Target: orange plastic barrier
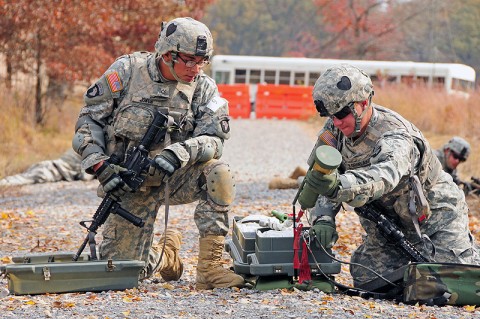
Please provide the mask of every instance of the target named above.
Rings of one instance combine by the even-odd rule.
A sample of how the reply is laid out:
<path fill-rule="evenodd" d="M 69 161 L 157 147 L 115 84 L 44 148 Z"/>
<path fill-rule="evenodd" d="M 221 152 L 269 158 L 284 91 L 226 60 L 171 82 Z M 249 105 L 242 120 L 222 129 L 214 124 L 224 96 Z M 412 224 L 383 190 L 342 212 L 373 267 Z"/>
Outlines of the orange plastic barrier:
<path fill-rule="evenodd" d="M 259 85 L 258 87 L 256 103 L 256 117 L 260 118 L 264 117 L 269 118 L 304 119 L 313 116 L 317 113 L 312 98 L 313 86 L 303 86 L 275 85 L 267 84 L 265 85 Z"/>
<path fill-rule="evenodd" d="M 251 108 L 249 92 L 249 86 L 245 84 L 234 84 L 236 85 L 218 84 L 218 89 L 221 96 L 226 99 L 229 103 L 229 113 L 232 118 L 250 118 Z"/>

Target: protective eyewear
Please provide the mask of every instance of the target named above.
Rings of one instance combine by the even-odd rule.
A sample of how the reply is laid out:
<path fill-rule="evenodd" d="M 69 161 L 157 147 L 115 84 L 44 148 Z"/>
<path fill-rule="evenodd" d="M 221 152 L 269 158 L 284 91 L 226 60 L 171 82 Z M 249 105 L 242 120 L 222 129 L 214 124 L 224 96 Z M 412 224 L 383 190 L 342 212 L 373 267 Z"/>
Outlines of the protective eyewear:
<path fill-rule="evenodd" d="M 334 117 L 340 120 L 344 119 L 344 118 L 350 114 L 351 114 L 351 106 L 355 103 L 349 103 L 348 105 L 344 107 L 339 111 L 332 115 L 331 117 Z"/>
<path fill-rule="evenodd" d="M 452 151 L 451 152 L 451 153 L 454 159 L 461 161 L 459 162 L 464 162 L 466 159 L 460 155 Z"/>
<path fill-rule="evenodd" d="M 177 54 L 177 57 L 184 63 L 186 67 L 191 68 L 195 67 L 197 64 L 199 68 L 201 68 L 209 64 L 210 62 L 210 61 L 206 59 L 200 60 L 202 61 L 197 62 L 194 60 L 186 60 L 179 55 L 181 54 Z"/>

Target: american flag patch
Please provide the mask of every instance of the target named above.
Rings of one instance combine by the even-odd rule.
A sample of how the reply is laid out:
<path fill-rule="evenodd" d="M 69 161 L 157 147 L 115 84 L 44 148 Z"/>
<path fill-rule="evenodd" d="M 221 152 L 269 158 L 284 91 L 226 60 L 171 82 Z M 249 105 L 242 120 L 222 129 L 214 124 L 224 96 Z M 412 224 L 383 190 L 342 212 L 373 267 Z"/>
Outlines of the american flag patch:
<path fill-rule="evenodd" d="M 326 130 L 320 134 L 319 137 L 326 145 L 329 145 L 336 148 L 337 146 L 337 141 L 332 132 L 328 130 Z"/>
<path fill-rule="evenodd" d="M 106 78 L 112 93 L 120 91 L 123 87 L 119 76 L 117 72 L 115 71 L 111 73 L 107 75 L 106 74 Z"/>

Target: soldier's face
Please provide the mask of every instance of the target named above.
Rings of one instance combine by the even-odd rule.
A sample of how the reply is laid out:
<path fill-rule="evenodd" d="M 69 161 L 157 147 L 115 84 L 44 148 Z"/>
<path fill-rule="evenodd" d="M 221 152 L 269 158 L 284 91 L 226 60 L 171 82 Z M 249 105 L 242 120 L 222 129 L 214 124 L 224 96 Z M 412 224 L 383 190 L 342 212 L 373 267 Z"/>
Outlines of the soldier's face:
<path fill-rule="evenodd" d="M 197 57 L 180 53 L 178 55 L 177 63 L 174 64 L 174 69 L 178 77 L 183 80 L 187 82 L 192 82 L 196 76 L 200 73 L 201 69 L 206 65 L 206 63 L 203 57 Z"/>
<path fill-rule="evenodd" d="M 350 138 L 354 137 L 355 129 L 355 118 L 351 112 L 344 117 L 340 119 L 332 115 L 333 125 L 338 128 L 344 135 Z M 362 118 L 360 126 L 361 134 L 367 126 L 370 119 L 370 112 Z M 366 106 L 362 101 L 361 103 L 354 103 L 354 107 L 357 114 L 361 114 Z"/>
<path fill-rule="evenodd" d="M 446 159 L 446 164 L 448 168 L 452 170 L 456 169 L 459 164 L 463 161 L 460 156 L 459 156 L 452 151 L 448 151 L 448 153 Z"/>

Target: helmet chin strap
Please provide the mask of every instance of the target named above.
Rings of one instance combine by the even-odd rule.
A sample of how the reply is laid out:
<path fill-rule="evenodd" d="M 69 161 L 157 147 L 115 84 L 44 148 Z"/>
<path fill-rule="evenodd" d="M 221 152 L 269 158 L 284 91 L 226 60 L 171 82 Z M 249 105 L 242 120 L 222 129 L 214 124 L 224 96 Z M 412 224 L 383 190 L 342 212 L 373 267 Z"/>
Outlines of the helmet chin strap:
<path fill-rule="evenodd" d="M 162 60 L 168 67 L 171 73 L 175 79 L 179 82 L 183 84 L 190 84 L 190 82 L 185 81 L 179 78 L 177 74 L 174 69 L 174 64 L 176 61 L 176 52 L 171 52 L 172 56 L 172 60 L 168 62 L 164 60 L 163 54 L 162 56 Z"/>
<path fill-rule="evenodd" d="M 352 138 L 354 138 L 360 135 L 361 129 L 361 121 L 362 119 L 370 108 L 371 108 L 371 97 L 372 97 L 371 95 L 368 99 L 368 105 L 363 111 L 360 115 L 358 115 L 355 109 L 354 104 L 351 108 L 352 114 L 354 116 L 355 120 L 355 130 L 353 136 L 352 134 Z"/>

